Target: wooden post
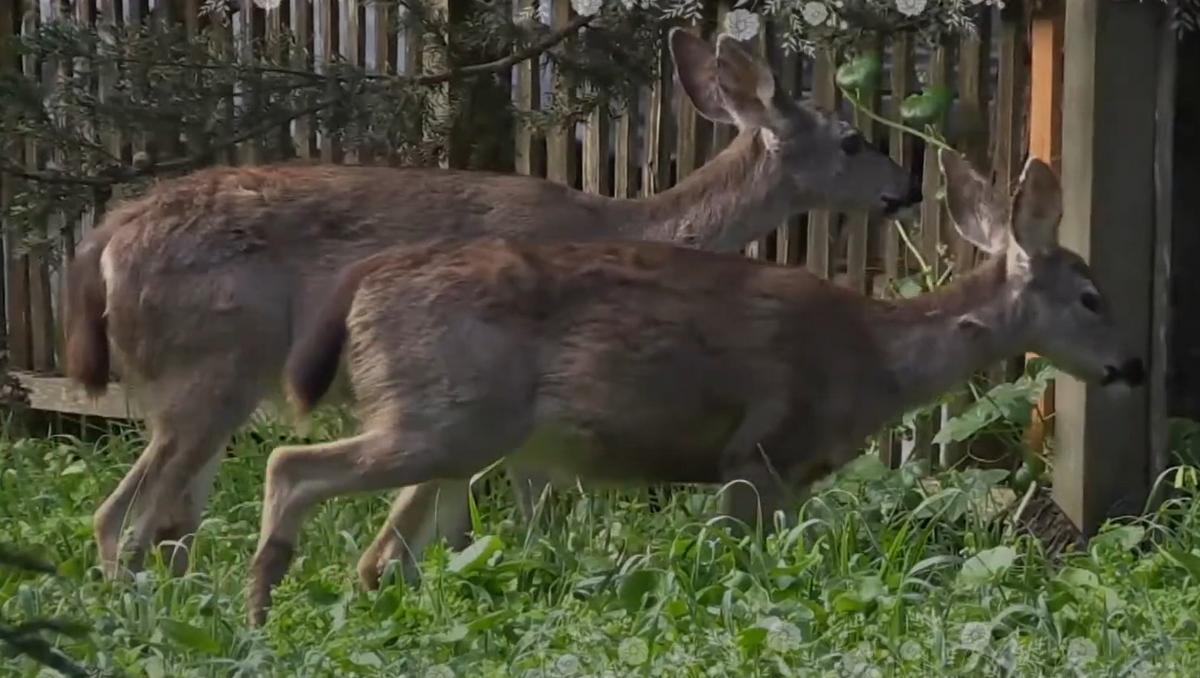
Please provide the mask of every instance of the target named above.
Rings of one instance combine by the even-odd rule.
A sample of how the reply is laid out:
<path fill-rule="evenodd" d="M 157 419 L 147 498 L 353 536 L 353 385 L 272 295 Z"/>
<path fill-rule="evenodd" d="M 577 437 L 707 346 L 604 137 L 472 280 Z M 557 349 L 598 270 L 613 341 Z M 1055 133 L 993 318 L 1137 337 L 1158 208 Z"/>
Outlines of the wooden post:
<path fill-rule="evenodd" d="M 808 216 L 806 267 L 814 274 L 827 279 L 831 277 L 830 256 L 830 228 L 834 215 L 826 210 L 811 210 Z M 823 50 L 816 57 L 813 69 L 813 80 L 812 99 L 815 104 L 836 111 L 837 91 L 835 80 L 835 67 L 833 55 Z"/>
<path fill-rule="evenodd" d="M 1162 22 L 1168 17 L 1161 3 L 1135 3 L 1112 0 L 1067 0 L 1064 37 L 1063 140 L 1062 180 L 1065 206 L 1060 241 L 1088 259 L 1098 285 L 1105 291 L 1129 348 L 1148 360 L 1154 332 L 1151 295 L 1154 291 L 1155 190 L 1154 181 L 1157 85 Z M 1085 535 L 1092 535 L 1107 517 L 1141 511 L 1149 489 L 1152 438 L 1149 423 L 1150 389 L 1145 387 L 1117 396 L 1065 376 L 1058 382 L 1056 426 L 1058 440 L 1053 490 L 1056 502 Z"/>
<path fill-rule="evenodd" d="M 522 113 L 530 112 L 538 108 L 539 92 L 539 79 L 538 58 L 526 60 L 514 66 L 515 84 L 513 88 L 514 106 L 517 112 L 514 128 L 514 157 L 515 171 L 520 174 L 529 175 L 535 174 L 534 167 L 534 145 L 535 137 L 533 128 L 527 119 L 521 117 Z M 536 14 L 536 0 L 515 0 L 514 5 L 514 15 L 518 17 L 527 13 Z"/>
<path fill-rule="evenodd" d="M 311 68 L 308 57 L 311 28 L 310 15 L 311 9 L 309 0 L 290 0 L 290 29 L 294 42 L 289 58 L 290 67 L 300 70 Z M 306 115 L 291 122 L 291 131 L 296 157 L 304 159 L 311 158 L 313 153 L 310 133 L 311 121 Z"/>
<path fill-rule="evenodd" d="M 1064 15 L 1061 1 L 1043 4 L 1033 17 L 1030 31 L 1031 55 L 1029 133 L 1029 154 L 1046 162 L 1061 177 L 1062 129 L 1063 25 Z M 1053 429 L 1051 417 L 1054 412 L 1054 384 L 1050 383 L 1034 411 L 1026 439 L 1032 453 L 1036 455 L 1043 453 L 1046 437 Z M 1027 361 L 1037 356 L 1031 353 L 1026 356 Z"/>
<path fill-rule="evenodd" d="M 547 179 L 573 187 L 576 182 L 576 168 L 575 125 L 574 121 L 569 121 L 564 125 L 556 125 L 547 131 Z M 551 4 L 551 27 L 556 30 L 570 23 L 572 11 L 568 0 L 548 0 Z M 556 74 L 552 81 L 557 95 L 566 86 L 564 81 Z"/>

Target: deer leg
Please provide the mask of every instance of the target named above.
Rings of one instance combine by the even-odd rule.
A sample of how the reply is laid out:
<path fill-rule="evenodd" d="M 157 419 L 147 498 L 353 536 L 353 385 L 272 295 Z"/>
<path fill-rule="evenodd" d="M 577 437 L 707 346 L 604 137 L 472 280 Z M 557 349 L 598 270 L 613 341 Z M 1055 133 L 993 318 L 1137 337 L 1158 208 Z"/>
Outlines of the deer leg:
<path fill-rule="evenodd" d="M 277 448 L 268 461 L 263 504 L 263 514 L 258 548 L 252 562 L 248 593 L 249 623 L 256 626 L 264 624 L 271 601 L 271 590 L 283 577 L 294 554 L 296 540 L 305 515 L 319 502 L 339 495 L 427 483 L 437 478 L 462 478 L 470 474 L 467 464 L 485 465 L 499 456 L 458 455 L 455 450 L 441 450 L 428 436 L 402 433 L 392 430 L 372 430 L 352 438 L 319 445 Z"/>
<path fill-rule="evenodd" d="M 174 572 L 185 572 L 188 566 L 188 549 L 200 520 L 223 451 L 233 431 L 246 420 L 262 394 L 250 378 L 241 383 L 236 379 L 215 380 L 216 371 L 208 370 L 203 384 L 158 392 L 170 393 L 172 397 L 162 399 L 169 404 L 151 415 L 151 442 L 130 472 L 96 514 L 97 541 L 100 545 L 102 565 L 108 576 L 115 576 L 121 551 L 126 552 L 128 568 L 135 572 L 143 567 L 145 554 L 155 539 L 165 537 L 181 543 L 166 545 L 164 551 Z M 133 516 L 133 531 L 125 545 L 116 546 L 127 513 Z"/>
<path fill-rule="evenodd" d="M 542 500 L 550 486 L 549 478 L 528 469 L 520 469 L 509 463 L 508 470 L 511 486 L 515 496 L 518 509 L 524 519 L 529 522 L 534 519 L 538 503 Z"/>
<path fill-rule="evenodd" d="M 223 449 L 219 449 L 192 478 L 181 502 L 172 508 L 172 512 L 166 523 L 158 528 L 154 542 L 160 545 L 160 552 L 163 559 L 168 564 L 174 576 L 182 576 L 189 569 L 191 548 L 223 457 Z"/>
<path fill-rule="evenodd" d="M 468 501 L 469 483 L 463 479 L 423 483 L 402 488 L 395 495 L 387 520 L 374 540 L 359 560 L 357 569 L 361 585 L 368 590 L 376 590 L 388 562 L 400 560 L 404 579 L 415 584 L 419 577 L 419 563 L 427 546 L 444 535 L 453 549 L 465 548 L 471 525 Z"/>

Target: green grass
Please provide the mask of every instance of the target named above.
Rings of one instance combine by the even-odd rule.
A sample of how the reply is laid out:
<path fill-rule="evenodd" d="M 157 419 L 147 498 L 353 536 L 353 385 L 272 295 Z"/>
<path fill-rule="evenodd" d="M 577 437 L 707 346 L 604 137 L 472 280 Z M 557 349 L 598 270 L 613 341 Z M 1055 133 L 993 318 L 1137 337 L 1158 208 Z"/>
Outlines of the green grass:
<path fill-rule="evenodd" d="M 1169 476 L 1180 492 L 1151 518 L 1110 528 L 1084 552 L 1052 564 L 1033 539 L 1017 535 L 1003 518 L 984 519 L 988 491 L 1002 473 L 982 471 L 940 474 L 940 489 L 926 490 L 915 467 L 888 473 L 868 457 L 838 475 L 806 505 L 801 526 L 760 543 L 735 539 L 714 516 L 715 490 L 678 492 L 662 512 L 650 513 L 645 493 L 563 493 L 550 504 L 537 531 L 522 524 L 502 483 L 479 493 L 478 535 L 493 552 L 477 560 L 435 548 L 423 564 L 424 582 L 418 590 L 396 582 L 375 593 L 362 593 L 355 580 L 354 563 L 385 517 L 385 494 L 331 501 L 312 516 L 303 533 L 298 559 L 281 587 L 267 628 L 247 629 L 242 585 L 257 534 L 262 472 L 266 454 L 284 429 L 258 428 L 262 443 L 241 435 L 223 466 L 209 511 L 198 536 L 191 575 L 172 580 L 157 563 L 134 581 L 109 585 L 99 579 L 89 515 L 130 465 L 142 442 L 133 431 L 89 446 L 67 438 L 0 441 L 0 544 L 19 546 L 59 565 L 58 577 L 0 569 L 0 620 L 9 625 L 46 617 L 73 619 L 91 626 L 85 636 L 45 635 L 74 660 L 107 674 L 158 676 L 990 676 L 1194 676 L 1200 659 L 1200 510 L 1190 500 L 1200 486 L 1200 472 L 1188 466 Z M 36 664 L 0 652 L 0 675 L 39 676 Z"/>

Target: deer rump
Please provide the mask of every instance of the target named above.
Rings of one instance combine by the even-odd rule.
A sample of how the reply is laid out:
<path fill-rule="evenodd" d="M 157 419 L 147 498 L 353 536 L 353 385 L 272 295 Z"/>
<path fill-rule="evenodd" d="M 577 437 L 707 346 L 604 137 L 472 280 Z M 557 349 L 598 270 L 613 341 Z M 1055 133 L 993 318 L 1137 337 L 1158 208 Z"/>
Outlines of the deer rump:
<path fill-rule="evenodd" d="M 870 379 L 873 347 L 852 304 L 837 303 L 845 294 L 801 270 L 725 255 L 647 243 L 538 244 L 491 239 L 394 248 L 347 268 L 325 307 L 295 344 L 284 371 L 291 401 L 303 414 L 314 407 L 331 384 L 344 344 L 363 424 L 437 416 L 437 430 L 461 430 L 467 440 L 447 442 L 471 456 L 475 446 L 509 443 L 512 463 L 539 469 L 561 483 L 580 477 L 591 483 L 718 482 L 730 462 L 720 455 L 745 418 L 763 402 L 787 403 L 797 416 L 848 421 L 854 403 L 797 395 L 797 375 L 803 374 L 803 392 L 820 395 L 834 379 Z M 447 464 L 446 475 L 468 475 L 478 470 L 465 459 Z M 823 332 L 813 333 L 805 317 L 822 317 Z M 832 296 L 806 294 L 816 286 L 827 287 Z"/>

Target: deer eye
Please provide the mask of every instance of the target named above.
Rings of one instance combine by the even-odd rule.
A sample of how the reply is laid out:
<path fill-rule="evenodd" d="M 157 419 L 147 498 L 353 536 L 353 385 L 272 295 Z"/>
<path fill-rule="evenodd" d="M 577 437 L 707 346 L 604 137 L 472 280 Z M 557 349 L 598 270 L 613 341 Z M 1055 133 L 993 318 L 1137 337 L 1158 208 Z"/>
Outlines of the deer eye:
<path fill-rule="evenodd" d="M 1080 302 L 1086 309 L 1093 313 L 1099 313 L 1101 301 L 1098 294 L 1091 292 L 1086 292 L 1081 295 Z"/>
<path fill-rule="evenodd" d="M 841 143 L 841 148 L 844 153 L 849 156 L 855 155 L 863 150 L 865 143 L 864 139 L 861 134 L 854 133 L 842 138 Z"/>

